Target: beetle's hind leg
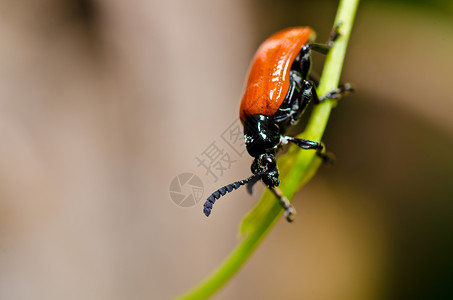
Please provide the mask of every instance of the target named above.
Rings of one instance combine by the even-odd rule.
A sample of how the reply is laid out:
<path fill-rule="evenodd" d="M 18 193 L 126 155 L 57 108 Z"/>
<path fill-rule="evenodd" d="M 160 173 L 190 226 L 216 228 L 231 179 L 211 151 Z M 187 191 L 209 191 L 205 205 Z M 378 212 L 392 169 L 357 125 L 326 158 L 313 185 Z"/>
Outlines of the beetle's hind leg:
<path fill-rule="evenodd" d="M 319 78 L 316 79 L 310 76 L 311 66 L 311 50 L 318 52 L 322 54 L 327 55 L 327 54 L 337 38 L 341 35 L 339 28 L 340 28 L 341 24 L 336 24 L 333 29 L 327 44 L 308 43 L 301 48 L 299 55 L 295 58 L 295 63 L 298 64 L 296 67 L 301 74 L 303 79 L 309 79 L 315 82 L 315 83 L 319 82 Z"/>
<path fill-rule="evenodd" d="M 308 79 L 315 83 L 312 85 L 317 87 L 319 82 L 319 76 L 310 73 L 311 65 L 311 50 L 318 52 L 322 54 L 327 54 L 337 38 L 341 35 L 340 31 L 341 23 L 339 23 L 334 26 L 327 44 L 323 44 L 311 43 L 306 45 L 302 48 L 298 58 L 299 60 L 299 68 L 302 75 L 304 79 Z M 342 96 L 350 92 L 354 91 L 350 83 L 346 83 L 341 85 L 336 89 L 329 92 L 324 96 L 318 97 L 317 92 L 314 86 L 312 89 L 313 100 L 314 104 L 318 104 L 322 101 L 326 99 L 338 99 Z"/>
<path fill-rule="evenodd" d="M 269 188 L 278 199 L 280 203 L 285 210 L 284 214 L 288 222 L 293 222 L 295 218 L 296 210 L 285 196 L 284 197 L 282 193 L 278 188 L 272 187 L 274 188 Z"/>
<path fill-rule="evenodd" d="M 335 25 L 332 29 L 329 39 L 327 43 L 330 47 L 332 47 L 334 42 L 341 36 L 340 26 L 341 28 L 342 24 L 340 21 L 339 23 L 335 24 Z"/>
<path fill-rule="evenodd" d="M 334 43 L 341 35 L 340 29 L 341 25 L 341 23 L 337 23 L 332 30 L 329 38 L 327 42 L 327 44 L 323 44 L 311 43 L 309 45 L 310 49 L 317 52 L 322 54 L 327 55 L 327 54 L 334 44 Z"/>

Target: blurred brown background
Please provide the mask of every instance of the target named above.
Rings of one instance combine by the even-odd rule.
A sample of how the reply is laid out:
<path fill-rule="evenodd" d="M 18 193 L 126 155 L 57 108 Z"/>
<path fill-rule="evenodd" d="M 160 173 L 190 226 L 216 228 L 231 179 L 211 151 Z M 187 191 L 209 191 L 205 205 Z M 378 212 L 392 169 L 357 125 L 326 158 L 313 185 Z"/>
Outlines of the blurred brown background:
<path fill-rule="evenodd" d="M 336 10 L 336 1 L 124 1 L 62 0 L 2 1 L 0 10 L 0 299 L 169 299 L 187 290 L 211 272 L 237 243 L 238 223 L 260 196 L 249 197 L 243 189 L 218 202 L 209 220 L 201 212 L 202 203 L 182 209 L 170 200 L 169 184 L 179 173 L 192 172 L 202 178 L 205 196 L 220 186 L 248 176 L 251 158 L 232 154 L 235 163 L 215 182 L 195 160 L 236 119 L 246 71 L 256 48 L 268 35 L 286 26 L 310 25 L 318 32 L 318 41 L 327 40 Z M 232 281 L 216 295 L 216 299 L 442 299 L 452 298 L 453 171 L 453 106 L 452 91 L 453 7 L 449 1 L 383 2 L 363 1 L 356 18 L 342 79 L 354 83 L 358 92 L 344 99 L 333 112 L 324 141 L 337 157 L 336 167 L 324 167 L 310 183 L 299 192 L 294 202 L 298 212 L 296 223 L 288 224 L 282 219 Z M 315 56 L 315 69 L 321 70 L 322 58 Z"/>

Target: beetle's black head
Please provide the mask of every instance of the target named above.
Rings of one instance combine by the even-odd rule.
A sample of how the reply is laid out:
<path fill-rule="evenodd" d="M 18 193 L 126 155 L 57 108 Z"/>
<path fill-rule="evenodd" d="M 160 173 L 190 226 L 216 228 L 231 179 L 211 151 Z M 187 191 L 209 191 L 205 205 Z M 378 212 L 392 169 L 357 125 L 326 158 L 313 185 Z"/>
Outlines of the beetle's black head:
<path fill-rule="evenodd" d="M 280 135 L 279 128 L 271 117 L 263 115 L 250 115 L 245 119 L 244 124 L 244 137 L 247 151 L 251 156 L 256 157 L 262 154 L 267 153 L 275 152 L 275 148 L 280 142 Z"/>
<path fill-rule="evenodd" d="M 279 185 L 279 179 L 278 181 L 279 174 L 274 153 L 265 153 L 255 157 L 255 158 L 251 166 L 251 170 L 253 174 L 261 174 L 261 181 L 269 187 L 274 187 Z"/>

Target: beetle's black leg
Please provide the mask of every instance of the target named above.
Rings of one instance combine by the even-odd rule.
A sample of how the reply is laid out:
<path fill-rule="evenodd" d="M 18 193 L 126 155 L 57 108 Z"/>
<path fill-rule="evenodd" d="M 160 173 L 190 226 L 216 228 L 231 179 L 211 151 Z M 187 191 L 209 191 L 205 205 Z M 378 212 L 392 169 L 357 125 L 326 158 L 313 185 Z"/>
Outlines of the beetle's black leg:
<path fill-rule="evenodd" d="M 303 46 L 296 60 L 300 63 L 298 68 L 301 73 L 303 79 L 308 79 L 310 74 L 311 66 L 311 50 L 318 52 L 322 54 L 327 55 L 334 42 L 340 35 L 339 28 L 341 24 L 338 24 L 334 26 L 327 44 L 323 44 L 311 43 Z"/>
<path fill-rule="evenodd" d="M 293 138 L 295 137 L 284 136 L 286 137 L 281 137 L 288 142 L 291 142 L 303 149 L 308 149 L 321 150 L 325 147 L 320 142 L 310 141 L 312 140 Z"/>
<path fill-rule="evenodd" d="M 346 83 L 344 85 L 340 85 L 338 88 L 333 90 L 329 92 L 323 96 L 319 97 L 315 88 L 312 89 L 313 104 L 318 104 L 324 100 L 327 99 L 339 99 L 344 95 L 350 92 L 353 92 L 354 90 L 351 85 L 352 84 Z"/>
<path fill-rule="evenodd" d="M 324 163 L 333 164 L 335 160 L 335 159 L 334 155 L 332 153 L 324 152 L 323 151 L 325 147 L 324 146 L 322 142 L 317 142 L 305 139 L 300 139 L 292 137 L 286 136 L 285 136 L 281 138 L 287 142 L 291 142 L 303 149 L 310 150 L 310 149 L 317 150 L 316 155 L 322 159 Z"/>
<path fill-rule="evenodd" d="M 310 43 L 309 45 L 310 49 L 319 53 L 326 55 L 329 51 L 331 47 L 330 45 L 324 44 Z"/>
<path fill-rule="evenodd" d="M 274 188 L 270 188 L 270 189 L 278 199 L 280 203 L 285 210 L 285 212 L 284 214 L 288 222 L 293 222 L 296 212 L 295 208 L 292 205 L 287 198 L 283 196 L 282 192 L 277 188 L 273 187 Z"/>
<path fill-rule="evenodd" d="M 330 164 L 328 165 L 333 165 L 335 162 L 335 157 L 333 153 L 327 152 L 323 152 L 320 150 L 319 149 L 316 153 L 316 155 L 322 159 L 323 163 Z"/>
<path fill-rule="evenodd" d="M 301 74 L 303 79 L 307 79 L 310 73 L 311 67 L 311 49 L 310 44 L 306 44 L 308 45 L 303 46 L 298 56 L 299 64 L 298 68 Z"/>
<path fill-rule="evenodd" d="M 339 29 L 341 25 L 340 23 L 336 24 L 332 30 L 331 34 L 327 43 L 328 44 L 321 44 L 313 43 L 309 44 L 310 49 L 317 52 L 322 54 L 327 55 L 330 49 L 341 34 Z"/>
<path fill-rule="evenodd" d="M 334 41 L 341 35 L 339 29 L 342 24 L 336 24 L 333 29 L 327 44 L 319 44 L 313 43 L 306 45 L 302 48 L 298 58 L 300 61 L 299 63 L 302 75 L 304 79 L 309 79 L 313 81 L 315 86 L 317 86 L 319 82 L 319 77 L 315 76 L 310 73 L 311 63 L 311 55 L 310 50 L 313 50 L 323 54 L 327 54 L 330 49 L 333 45 Z M 318 97 L 316 89 L 312 88 L 313 103 L 318 104 L 325 99 L 339 99 L 343 95 L 348 92 L 354 91 L 350 84 L 346 83 L 338 88 L 331 91 L 322 97 Z"/>
<path fill-rule="evenodd" d="M 339 99 L 344 95 L 350 92 L 353 92 L 354 90 L 351 85 L 352 84 L 346 83 L 342 85 L 341 85 L 336 89 L 333 90 L 329 92 L 323 96 L 319 97 L 315 91 L 313 93 L 313 100 L 315 104 L 319 104 L 322 101 L 326 99 Z"/>
<path fill-rule="evenodd" d="M 278 110 L 273 116 L 275 122 L 279 127 L 281 133 L 285 132 L 288 127 L 297 123 L 300 117 L 304 112 L 308 106 L 312 98 L 312 92 L 314 89 L 313 83 L 309 80 L 302 79 L 300 72 L 295 70 L 290 70 L 290 85 L 285 99 Z"/>
<path fill-rule="evenodd" d="M 342 24 L 341 22 L 335 25 L 332 30 L 328 41 L 328 45 L 331 47 L 332 47 L 334 42 L 341 36 L 340 28 Z"/>

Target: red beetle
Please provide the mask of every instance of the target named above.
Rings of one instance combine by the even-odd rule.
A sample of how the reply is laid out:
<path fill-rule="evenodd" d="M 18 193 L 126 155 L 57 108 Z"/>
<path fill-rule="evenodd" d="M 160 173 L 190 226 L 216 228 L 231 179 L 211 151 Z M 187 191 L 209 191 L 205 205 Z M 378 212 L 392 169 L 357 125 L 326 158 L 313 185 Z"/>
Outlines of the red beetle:
<path fill-rule="evenodd" d="M 330 159 L 326 154 L 322 153 L 323 143 L 283 135 L 288 127 L 296 124 L 312 99 L 315 104 L 327 98 L 337 98 L 345 92 L 353 89 L 347 84 L 321 98 L 317 96 L 314 84 L 310 77 L 311 59 L 311 50 L 326 54 L 334 41 L 338 36 L 338 25 L 334 30 L 328 45 L 312 44 L 316 33 L 309 27 L 296 27 L 285 29 L 272 35 L 260 46 L 255 55 L 249 74 L 239 113 L 240 119 L 244 126 L 244 138 L 247 151 L 254 159 L 251 168 L 253 175 L 246 179 L 238 181 L 220 188 L 210 195 L 204 205 L 204 214 L 209 217 L 214 202 L 222 196 L 243 185 L 247 184 L 247 189 L 251 194 L 253 185 L 260 180 L 272 191 L 280 201 L 285 210 L 285 215 L 288 221 L 292 221 L 295 211 L 289 202 L 276 187 L 279 183 L 279 173 L 275 158 L 276 153 L 282 144 L 291 142 L 304 149 L 315 149 L 320 157 L 326 160 Z"/>

